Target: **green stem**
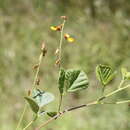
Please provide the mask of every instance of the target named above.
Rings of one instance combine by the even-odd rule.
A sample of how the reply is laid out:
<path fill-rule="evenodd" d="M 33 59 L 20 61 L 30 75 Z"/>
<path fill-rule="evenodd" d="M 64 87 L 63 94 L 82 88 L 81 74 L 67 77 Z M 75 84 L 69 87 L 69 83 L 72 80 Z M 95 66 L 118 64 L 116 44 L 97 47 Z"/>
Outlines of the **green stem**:
<path fill-rule="evenodd" d="M 64 27 L 66 20 L 64 20 L 62 25 L 60 38 L 59 51 L 59 56 L 60 62 L 59 69 L 61 66 L 61 62 L 62 64 L 61 60 L 62 62 L 62 49 L 63 37 L 63 33 Z"/>
<path fill-rule="evenodd" d="M 30 126 L 31 126 L 31 124 L 35 121 L 34 120 L 30 121 L 26 127 L 22 129 L 25 130 Z"/>
<path fill-rule="evenodd" d="M 39 57 L 39 61 L 37 70 L 35 76 L 33 83 L 32 91 L 35 87 L 36 85 L 36 83 L 40 69 L 41 61 L 42 63 L 43 53 L 41 53 Z"/>
<path fill-rule="evenodd" d="M 62 49 L 63 37 L 63 33 L 64 27 L 66 20 L 64 20 L 62 25 L 60 38 L 59 51 L 59 58 L 60 62 L 59 67 L 59 71 L 61 69 L 62 59 Z M 62 99 L 63 95 L 61 94 L 60 93 L 60 98 L 59 103 L 58 112 L 60 112 L 60 110 L 62 103 Z"/>
<path fill-rule="evenodd" d="M 123 87 L 111 92 L 111 93 L 108 94 L 99 98 L 98 101 L 101 101 L 107 98 L 108 97 L 109 97 L 125 89 L 130 87 L 130 85 L 126 85 L 128 86 Z"/>
<path fill-rule="evenodd" d="M 130 100 L 123 100 L 125 101 L 119 101 L 115 103 L 117 104 L 128 103 L 130 102 Z"/>
<path fill-rule="evenodd" d="M 64 95 L 60 94 L 60 98 L 58 111 L 59 113 L 60 111 L 62 103 L 62 100 L 63 96 Z"/>
<path fill-rule="evenodd" d="M 43 126 L 44 127 L 48 124 L 52 122 L 52 121 L 57 119 L 62 116 L 66 113 L 72 111 L 82 108 L 87 107 L 98 104 L 98 103 L 99 102 L 95 101 L 87 104 L 80 105 L 75 107 L 72 107 L 68 109 L 66 109 L 56 115 L 45 122 L 38 127 L 34 129 L 36 130 L 40 130 Z"/>
<path fill-rule="evenodd" d="M 41 53 L 39 57 L 39 61 L 38 66 L 34 79 L 31 91 L 32 94 L 32 92 L 35 87 L 38 76 L 40 70 L 40 66 L 42 61 L 43 55 L 43 53 Z M 18 124 L 16 128 L 16 130 L 18 130 L 19 127 L 23 119 L 25 112 L 27 108 L 27 104 L 25 104 L 25 106 L 21 116 L 20 117 Z M 30 125 L 31 125 L 31 124 L 30 123 Z"/>
<path fill-rule="evenodd" d="M 125 80 L 123 79 L 122 79 L 118 87 L 118 89 L 121 88 Z"/>
<path fill-rule="evenodd" d="M 31 127 L 31 124 L 37 120 L 38 116 L 36 115 L 34 119 L 27 124 L 23 129 L 24 130 L 26 130 L 30 125 Z"/>
<path fill-rule="evenodd" d="M 129 87 L 130 87 L 130 85 L 127 85 L 127 86 L 120 88 L 106 95 L 105 97 L 109 97 L 110 96 L 123 90 Z"/>
<path fill-rule="evenodd" d="M 118 104 L 129 103 L 130 101 L 130 100 L 122 100 L 124 101 L 112 102 L 101 102 L 98 104 Z"/>
<path fill-rule="evenodd" d="M 17 125 L 16 130 L 18 130 L 19 127 L 23 119 L 23 117 L 25 113 L 27 106 L 27 104 L 25 104 L 23 111 L 20 117 L 19 121 Z"/>

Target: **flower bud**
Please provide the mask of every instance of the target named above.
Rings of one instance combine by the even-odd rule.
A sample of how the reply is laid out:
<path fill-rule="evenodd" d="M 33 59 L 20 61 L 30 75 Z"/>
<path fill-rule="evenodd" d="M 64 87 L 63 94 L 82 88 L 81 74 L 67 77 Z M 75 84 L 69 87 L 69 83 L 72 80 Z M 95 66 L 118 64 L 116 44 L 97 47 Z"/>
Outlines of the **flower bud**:
<path fill-rule="evenodd" d="M 60 65 L 60 59 L 58 59 L 57 61 L 56 59 L 55 65 L 58 66 Z"/>
<path fill-rule="evenodd" d="M 37 69 L 39 66 L 39 64 L 37 64 L 33 66 L 33 69 Z"/>
<path fill-rule="evenodd" d="M 44 42 L 43 41 L 41 49 L 43 54 L 43 56 L 45 56 L 47 52 L 47 49 Z"/>
<path fill-rule="evenodd" d="M 40 79 L 39 77 L 36 81 L 36 85 L 39 85 L 40 83 Z"/>
<path fill-rule="evenodd" d="M 61 16 L 61 19 L 67 20 L 67 16 Z"/>
<path fill-rule="evenodd" d="M 59 55 L 60 50 L 57 48 L 55 52 L 55 55 Z"/>

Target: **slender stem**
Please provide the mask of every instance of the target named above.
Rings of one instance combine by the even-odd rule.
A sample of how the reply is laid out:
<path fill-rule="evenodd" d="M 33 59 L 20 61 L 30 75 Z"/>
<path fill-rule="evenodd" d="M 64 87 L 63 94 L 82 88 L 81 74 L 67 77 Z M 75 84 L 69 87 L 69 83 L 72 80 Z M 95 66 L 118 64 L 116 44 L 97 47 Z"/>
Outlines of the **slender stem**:
<path fill-rule="evenodd" d="M 112 102 L 101 102 L 98 104 L 118 104 L 129 103 L 130 101 L 130 100 L 122 100 L 124 101 Z"/>
<path fill-rule="evenodd" d="M 31 91 L 32 94 L 32 91 L 35 87 L 38 76 L 40 70 L 40 66 L 42 61 L 43 55 L 43 53 L 41 53 L 39 57 L 39 61 L 37 71 L 36 71 L 33 83 Z M 18 130 L 19 127 L 23 119 L 25 112 L 27 108 L 27 104 L 25 104 L 25 106 L 21 116 L 19 120 L 18 124 L 16 128 L 16 130 Z"/>
<path fill-rule="evenodd" d="M 59 70 L 60 70 L 62 62 L 62 49 L 63 37 L 63 33 L 64 27 L 66 20 L 64 20 L 62 25 L 60 38 L 59 51 L 59 61 L 60 59 Z M 59 105 L 58 108 L 58 112 L 60 112 L 60 110 L 62 103 L 62 99 L 63 95 L 61 93 L 60 95 Z"/>
<path fill-rule="evenodd" d="M 61 112 L 56 115 L 45 122 L 35 129 L 36 130 L 40 130 L 40 129 L 48 124 L 54 120 L 55 120 L 63 115 L 67 112 L 68 112 L 82 108 L 94 105 L 103 104 L 101 105 L 108 104 L 121 104 L 130 102 L 130 100 L 127 100 L 115 102 L 106 103 L 108 102 L 98 102 L 98 100 L 96 101 L 94 101 L 90 103 L 81 105 L 74 107 L 72 107 Z"/>
<path fill-rule="evenodd" d="M 40 130 L 40 129 L 48 124 L 54 120 L 58 119 L 60 117 L 66 113 L 67 112 L 79 109 L 80 108 L 86 107 L 98 104 L 98 103 L 99 102 L 95 101 L 87 104 L 80 105 L 75 107 L 72 107 L 61 112 L 56 115 L 45 122 L 35 129 L 36 130 Z"/>
<path fill-rule="evenodd" d="M 59 106 L 58 111 L 59 113 L 61 108 L 62 102 L 63 95 L 61 93 L 60 95 Z"/>
<path fill-rule="evenodd" d="M 19 127 L 21 123 L 25 112 L 27 107 L 27 104 L 25 104 L 23 111 L 20 117 L 19 121 L 17 125 L 16 130 L 18 130 Z"/>
<path fill-rule="evenodd" d="M 40 129 L 48 124 L 54 120 L 58 118 L 67 112 L 75 110 L 81 108 L 90 106 L 100 104 L 117 104 L 126 103 L 130 102 L 130 100 L 121 101 L 112 103 L 98 102 L 108 97 L 113 95 L 114 94 L 119 92 L 129 87 L 130 87 L 130 85 L 128 85 L 124 87 L 116 90 L 108 94 L 107 95 L 100 98 L 95 101 L 91 102 L 90 103 L 81 105 L 67 109 L 59 113 L 55 116 L 51 118 L 47 121 L 45 122 L 35 129 L 36 130 L 40 130 Z"/>
<path fill-rule="evenodd" d="M 39 61 L 37 70 L 35 76 L 33 83 L 32 91 L 35 87 L 36 85 L 36 83 L 40 69 L 41 61 L 42 63 L 43 53 L 41 53 L 39 57 Z"/>
<path fill-rule="evenodd" d="M 127 85 L 127 86 L 120 88 L 106 95 L 105 97 L 109 97 L 110 96 L 123 90 L 129 87 L 130 87 L 130 85 Z"/>
<path fill-rule="evenodd" d="M 119 101 L 115 103 L 117 104 L 128 103 L 130 102 L 130 100 L 123 100 L 125 101 Z"/>
<path fill-rule="evenodd" d="M 34 120 L 30 121 L 26 127 L 22 129 L 25 130 L 30 126 L 31 126 L 31 124 L 35 121 Z"/>
<path fill-rule="evenodd" d="M 99 98 L 98 101 L 101 101 L 107 98 L 108 97 L 109 97 L 125 89 L 130 87 L 130 85 L 126 85 L 128 86 L 123 87 L 111 92 L 112 93 L 110 93 Z"/>
<path fill-rule="evenodd" d="M 63 33 L 64 27 L 66 20 L 64 20 L 62 26 L 60 35 L 60 39 L 59 50 L 59 58 L 60 62 L 59 69 L 61 66 L 61 62 L 62 64 L 61 60 L 62 62 L 62 49 L 63 37 Z"/>
<path fill-rule="evenodd" d="M 125 80 L 123 79 L 122 79 L 118 87 L 118 89 L 121 88 Z"/>

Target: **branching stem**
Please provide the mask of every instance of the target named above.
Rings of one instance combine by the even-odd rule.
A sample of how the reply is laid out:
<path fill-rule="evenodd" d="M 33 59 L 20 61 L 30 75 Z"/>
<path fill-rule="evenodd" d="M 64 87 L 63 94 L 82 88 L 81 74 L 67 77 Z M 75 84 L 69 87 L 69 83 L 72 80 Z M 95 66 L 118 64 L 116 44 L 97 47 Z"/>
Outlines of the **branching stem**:
<path fill-rule="evenodd" d="M 75 110 L 86 107 L 94 105 L 102 104 L 100 105 L 107 104 L 119 104 L 126 103 L 130 102 L 130 100 L 127 100 L 115 102 L 106 103 L 108 102 L 100 102 L 107 98 L 125 89 L 129 87 L 130 87 L 130 85 L 128 85 L 124 87 L 116 90 L 102 97 L 101 97 L 95 101 L 91 102 L 90 103 L 77 106 L 69 108 L 70 109 L 65 109 L 64 111 L 60 112 L 56 115 L 45 122 L 35 129 L 36 130 L 40 130 L 40 129 L 48 124 L 54 120 L 55 120 L 63 115 L 67 112 Z"/>

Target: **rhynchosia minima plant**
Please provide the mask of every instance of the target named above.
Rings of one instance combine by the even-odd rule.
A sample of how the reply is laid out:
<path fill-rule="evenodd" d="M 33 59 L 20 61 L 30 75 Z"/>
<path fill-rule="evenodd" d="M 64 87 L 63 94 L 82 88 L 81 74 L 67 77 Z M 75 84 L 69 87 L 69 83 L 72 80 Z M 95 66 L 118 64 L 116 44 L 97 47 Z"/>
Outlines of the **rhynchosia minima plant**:
<path fill-rule="evenodd" d="M 34 81 L 32 86 L 28 92 L 26 97 L 23 98 L 26 100 L 25 104 L 24 109 L 17 125 L 16 130 L 18 130 L 23 119 L 26 109 L 27 111 L 27 106 L 29 105 L 32 110 L 34 114 L 34 118 L 22 129 L 25 130 L 32 124 L 42 116 L 47 115 L 51 118 L 37 127 L 33 129 L 38 130 L 39 130 L 43 127 L 44 127 L 49 123 L 57 119 L 62 116 L 66 113 L 82 108 L 86 108 L 90 106 L 96 105 L 109 104 L 116 104 L 129 103 L 130 101 L 130 100 L 126 100 L 115 102 L 106 102 L 105 99 L 108 98 L 113 95 L 130 87 L 130 84 L 124 85 L 125 81 L 127 83 L 126 81 L 130 80 L 130 72 L 128 72 L 126 68 L 122 68 L 121 71 L 122 77 L 121 81 L 115 90 L 107 94 L 104 91 L 107 86 L 113 79 L 116 75 L 116 71 L 113 70 L 110 66 L 101 64 L 97 65 L 96 70 L 96 76 L 100 83 L 101 83 L 102 95 L 101 97 L 101 95 L 95 100 L 88 103 L 83 104 L 72 107 L 65 109 L 61 109 L 63 97 L 64 94 L 64 96 L 68 93 L 74 93 L 74 92 L 87 89 L 89 86 L 89 82 L 88 78 L 86 74 L 83 70 L 77 69 L 64 69 L 62 64 L 64 63 L 62 56 L 62 44 L 64 39 L 68 41 L 67 42 L 71 43 L 75 43 L 75 39 L 68 34 L 69 33 L 64 33 L 64 28 L 65 24 L 68 19 L 66 16 L 60 16 L 63 21 L 60 25 L 56 26 L 52 26 L 49 28 L 53 31 L 58 31 L 60 34 L 60 38 L 59 47 L 56 48 L 55 54 L 57 59 L 55 63 L 55 64 L 59 69 L 59 74 L 57 87 L 59 90 L 59 102 L 57 105 L 58 109 L 53 111 L 49 112 L 43 108 L 47 104 L 48 104 L 54 100 L 54 96 L 51 92 L 46 92 L 40 88 L 39 87 L 40 80 L 39 75 L 41 63 L 44 57 L 46 56 L 47 50 L 46 46 L 44 42 L 42 43 L 41 52 L 41 53 L 39 57 L 38 62 L 33 68 L 36 72 L 35 73 Z"/>

